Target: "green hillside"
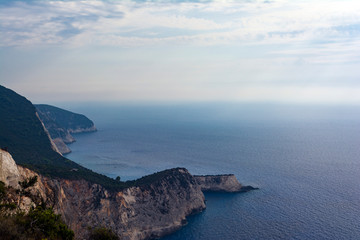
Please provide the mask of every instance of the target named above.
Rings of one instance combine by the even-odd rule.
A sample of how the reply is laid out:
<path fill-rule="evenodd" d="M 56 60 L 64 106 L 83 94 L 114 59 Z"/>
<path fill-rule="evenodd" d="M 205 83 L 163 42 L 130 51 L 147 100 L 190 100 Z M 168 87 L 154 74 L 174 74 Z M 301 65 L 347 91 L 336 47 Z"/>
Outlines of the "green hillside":
<path fill-rule="evenodd" d="M 100 184 L 109 189 L 117 190 L 125 187 L 124 183 L 116 181 L 103 175 L 91 171 L 60 155 L 52 149 L 50 140 L 45 132 L 41 123 L 36 114 L 36 109 L 30 101 L 13 91 L 0 85 L 0 148 L 6 148 L 11 153 L 16 163 L 36 171 L 46 176 L 70 179 L 84 179 L 91 182 Z"/>
<path fill-rule="evenodd" d="M 94 123 L 84 115 L 75 113 L 56 107 L 48 105 L 42 104 L 35 105 L 40 118 L 46 127 L 50 134 L 53 139 L 58 138 L 62 138 L 65 143 L 69 143 L 66 138 L 67 138 L 67 134 L 76 131 L 80 132 L 85 131 L 95 131 Z"/>
<path fill-rule="evenodd" d="M 84 115 L 71 112 L 54 106 L 43 104 L 36 104 L 35 107 L 37 108 L 38 112 L 45 115 L 53 121 L 57 121 L 56 122 L 59 126 L 59 127 L 63 128 L 67 130 L 74 130 L 80 128 L 90 128 L 94 126 L 94 123 Z"/>

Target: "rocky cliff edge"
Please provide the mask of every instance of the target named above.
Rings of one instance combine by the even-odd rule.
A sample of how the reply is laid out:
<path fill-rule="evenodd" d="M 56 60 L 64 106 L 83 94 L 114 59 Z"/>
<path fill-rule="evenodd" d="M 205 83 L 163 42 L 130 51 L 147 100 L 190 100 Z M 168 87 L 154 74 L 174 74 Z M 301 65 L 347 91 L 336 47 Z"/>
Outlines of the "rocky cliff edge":
<path fill-rule="evenodd" d="M 205 210 L 205 200 L 202 190 L 210 191 L 215 190 L 230 191 L 241 190 L 241 186 L 237 181 L 234 175 L 216 176 L 198 176 L 194 177 L 185 168 L 179 168 L 167 170 L 158 178 L 150 183 L 132 187 L 116 192 L 109 191 L 97 184 L 92 184 L 84 180 L 73 180 L 57 179 L 45 177 L 25 168 L 16 165 L 10 154 L 0 149 L 0 180 L 16 188 L 18 181 L 32 177 L 37 175 L 38 181 L 31 189 L 32 194 L 43 201 L 57 213 L 61 215 L 70 228 L 74 230 L 77 239 L 87 239 L 88 229 L 100 226 L 110 228 L 123 239 L 130 240 L 150 239 L 159 238 L 176 230 L 186 224 L 186 216 Z M 21 199 L 23 211 L 37 204 L 33 199 Z"/>

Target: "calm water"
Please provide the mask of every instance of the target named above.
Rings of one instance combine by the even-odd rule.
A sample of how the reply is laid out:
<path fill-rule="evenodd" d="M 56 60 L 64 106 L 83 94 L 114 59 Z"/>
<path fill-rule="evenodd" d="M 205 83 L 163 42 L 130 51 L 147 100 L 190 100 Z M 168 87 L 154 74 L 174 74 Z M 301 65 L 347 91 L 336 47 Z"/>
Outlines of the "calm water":
<path fill-rule="evenodd" d="M 360 239 L 360 110 L 356 107 L 328 107 L 216 104 L 190 105 L 156 106 L 137 105 L 107 106 L 96 105 L 88 106 L 62 106 L 71 110 L 83 113 L 94 121 L 98 129 L 96 133 L 76 135 L 77 142 L 70 146 L 73 151 L 67 157 L 89 168 L 114 178 L 119 175 L 122 180 L 134 179 L 163 169 L 181 166 L 189 169 L 192 174 L 207 174 L 234 173 L 241 183 L 257 186 L 260 190 L 242 194 L 222 194 L 216 193 L 206 194 L 207 202 L 207 211 L 189 218 L 189 224 L 179 231 L 165 238 L 166 240 L 185 239 L 201 240 L 218 239 Z"/>

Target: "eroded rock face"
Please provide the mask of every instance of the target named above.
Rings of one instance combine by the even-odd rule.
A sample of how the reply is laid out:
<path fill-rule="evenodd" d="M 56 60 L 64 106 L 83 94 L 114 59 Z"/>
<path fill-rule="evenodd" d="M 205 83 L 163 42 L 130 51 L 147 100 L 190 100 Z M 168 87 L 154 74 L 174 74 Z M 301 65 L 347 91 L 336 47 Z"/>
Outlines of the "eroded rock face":
<path fill-rule="evenodd" d="M 6 151 L 0 149 L 0 181 L 4 182 L 6 186 L 10 186 L 14 188 L 18 188 L 19 186 L 18 182 L 21 180 L 21 176 L 19 172 L 16 164 L 11 155 Z"/>
<path fill-rule="evenodd" d="M 23 197 L 19 200 L 22 210 L 26 212 L 31 208 L 43 201 L 57 213 L 62 215 L 63 219 L 68 225 L 75 232 L 77 239 L 88 239 L 88 228 L 92 228 L 100 226 L 110 228 L 123 239 L 134 240 L 158 238 L 165 235 L 173 232 L 183 226 L 186 222 L 186 216 L 201 211 L 205 209 L 205 201 L 203 193 L 191 174 L 185 169 L 175 169 L 169 170 L 169 174 L 149 184 L 138 187 L 133 187 L 117 192 L 110 192 L 98 184 L 92 184 L 84 180 L 75 180 L 53 179 L 40 175 L 26 168 L 20 166 L 16 166 L 8 152 L 5 159 L 10 158 L 13 164 L 4 166 L 8 169 L 8 166 L 16 172 L 17 180 L 21 181 L 34 176 L 38 177 L 37 183 L 29 189 L 33 197 L 31 198 Z M 3 168 L 1 170 L 1 176 L 10 171 Z"/>
<path fill-rule="evenodd" d="M 123 239 L 142 239 L 157 238 L 174 231 L 182 226 L 186 223 L 186 216 L 205 209 L 204 196 L 200 188 L 196 183 L 190 173 L 184 169 L 174 169 L 172 173 L 164 178 L 149 185 L 141 187 L 132 187 L 119 192 L 110 192 L 99 185 L 95 184 L 90 184 L 85 181 L 52 180 L 47 182 L 54 195 L 54 209 L 63 216 L 66 223 L 74 230 L 78 237 L 86 239 L 87 227 L 104 226 L 110 228 L 119 235 Z"/>
<path fill-rule="evenodd" d="M 201 187 L 202 191 L 209 191 L 230 192 L 241 192 L 244 190 L 243 187 L 236 178 L 235 175 L 231 174 L 226 174 L 228 175 L 214 175 L 198 176 L 194 176 L 194 178 L 199 186 Z"/>
<path fill-rule="evenodd" d="M 8 184 L 24 180 L 37 175 L 38 181 L 30 190 L 32 198 L 22 196 L 19 200 L 22 210 L 26 212 L 30 209 L 43 201 L 48 207 L 52 207 L 56 213 L 61 214 L 64 221 L 75 233 L 77 239 L 88 239 L 88 229 L 100 226 L 110 228 L 124 240 L 138 240 L 159 238 L 180 228 L 186 223 L 186 217 L 191 214 L 199 212 L 205 209 L 205 199 L 202 191 L 216 191 L 239 192 L 243 188 L 234 175 L 202 176 L 192 176 L 185 168 L 179 168 L 168 170 L 159 178 L 148 184 L 143 184 L 137 187 L 131 187 L 118 192 L 110 192 L 100 185 L 90 183 L 84 180 L 73 180 L 57 179 L 45 177 L 21 166 L 17 166 L 9 153 L 1 150 L 2 158 L 0 173 L 1 179 L 5 180 L 11 178 Z"/>

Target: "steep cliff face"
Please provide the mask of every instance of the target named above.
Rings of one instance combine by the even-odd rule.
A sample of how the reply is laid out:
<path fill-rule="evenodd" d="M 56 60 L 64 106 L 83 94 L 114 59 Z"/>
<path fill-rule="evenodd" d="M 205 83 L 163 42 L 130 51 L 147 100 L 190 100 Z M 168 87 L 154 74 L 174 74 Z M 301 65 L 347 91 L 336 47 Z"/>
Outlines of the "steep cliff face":
<path fill-rule="evenodd" d="M 138 240 L 158 238 L 173 232 L 183 226 L 186 222 L 186 217 L 191 214 L 199 212 L 206 208 L 204 196 L 202 191 L 215 191 L 238 192 L 243 190 L 242 186 L 233 175 L 203 176 L 192 176 L 185 168 L 170 169 L 135 181 L 134 187 L 127 188 L 121 191 L 109 191 L 100 185 L 90 183 L 84 180 L 70 180 L 49 178 L 38 174 L 26 168 L 16 165 L 10 154 L 5 151 L 1 151 L 2 161 L 0 167 L 0 180 L 5 181 L 7 185 L 15 182 L 37 176 L 38 181 L 30 190 L 32 197 L 23 196 L 15 201 L 20 202 L 21 209 L 26 211 L 43 201 L 57 213 L 62 215 L 63 219 L 75 233 L 77 239 L 88 239 L 88 229 L 100 226 L 110 228 L 122 239 L 129 240 Z"/>
<path fill-rule="evenodd" d="M 51 137 L 49 132 L 46 128 L 44 124 L 41 120 L 38 113 L 36 111 L 36 116 L 39 120 L 41 123 L 43 127 L 44 132 L 46 133 L 48 137 L 51 144 L 51 148 L 56 152 L 62 155 L 62 154 L 66 153 L 61 151 L 60 152 L 59 148 L 56 143 Z M 71 152 L 70 149 L 69 152 Z"/>
<path fill-rule="evenodd" d="M 6 151 L 0 149 L 0 181 L 4 182 L 6 186 L 10 186 L 14 188 L 18 188 L 19 186 L 18 182 L 21 180 L 21 176 L 17 166 L 11 155 Z"/>
<path fill-rule="evenodd" d="M 43 200 L 48 206 L 53 207 L 55 212 L 62 215 L 64 220 L 76 234 L 77 239 L 87 239 L 88 229 L 100 226 L 110 228 L 123 239 L 135 240 L 157 238 L 170 233 L 178 229 L 186 223 L 186 216 L 201 211 L 205 208 L 204 195 L 191 174 L 187 170 L 182 168 L 167 170 L 167 174 L 151 183 L 140 186 L 128 188 L 122 191 L 111 192 L 97 184 L 92 184 L 84 180 L 75 180 L 55 179 L 42 176 L 26 168 L 16 165 L 10 154 L 5 151 L 1 151 L 3 161 L 0 167 L 0 175 L 7 185 L 32 177 L 37 176 L 38 180 L 34 186 L 29 189 L 33 197 L 32 198 L 24 196 L 13 201 L 20 202 L 21 209 L 26 211 Z"/>
<path fill-rule="evenodd" d="M 139 187 L 132 187 L 119 192 L 109 192 L 101 186 L 96 184 L 91 184 L 83 180 L 75 180 L 51 179 L 44 177 L 24 168 L 19 167 L 21 174 L 25 179 L 37 175 L 39 180 L 36 186 L 32 189 L 32 193 L 37 196 L 41 196 L 49 206 L 53 207 L 56 213 L 61 214 L 64 220 L 68 225 L 75 232 L 77 239 L 87 239 L 88 227 L 93 228 L 99 226 L 110 228 L 123 239 L 136 240 L 158 238 L 174 231 L 178 229 L 186 223 L 186 216 L 201 211 L 205 209 L 204 196 L 201 190 L 187 170 L 183 169 L 174 169 L 173 174 L 159 181 L 147 186 Z"/>
<path fill-rule="evenodd" d="M 31 193 L 30 195 L 26 194 L 19 194 L 14 191 L 20 189 L 19 183 L 30 177 L 35 176 L 39 176 L 34 172 L 25 168 L 18 166 L 15 162 L 11 155 L 6 151 L 0 149 L 0 179 L 6 186 L 10 186 L 13 190 L 9 192 L 7 197 L 10 202 L 17 203 L 21 210 L 27 212 L 33 207 L 42 202 L 40 201 L 47 199 L 46 191 L 44 191 L 45 187 L 43 186 L 42 181 L 37 182 L 34 186 L 29 189 Z"/>
<path fill-rule="evenodd" d="M 55 209 L 64 216 L 65 220 L 76 233 L 79 238 L 86 237 L 86 231 L 87 227 L 94 227 L 100 225 L 108 227 L 118 234 L 123 239 L 142 239 L 157 238 L 174 231 L 186 223 L 186 216 L 193 213 L 201 211 L 205 209 L 204 196 L 201 190 L 187 170 L 183 169 L 173 169 L 171 175 L 149 185 L 140 187 L 132 187 L 119 192 L 109 192 L 99 185 L 94 184 L 90 184 L 84 181 L 71 181 L 61 180 L 56 182 L 51 181 L 47 184 L 53 191 L 55 198 Z"/>

